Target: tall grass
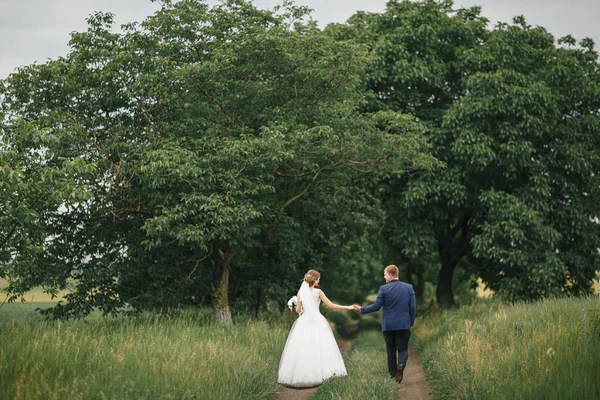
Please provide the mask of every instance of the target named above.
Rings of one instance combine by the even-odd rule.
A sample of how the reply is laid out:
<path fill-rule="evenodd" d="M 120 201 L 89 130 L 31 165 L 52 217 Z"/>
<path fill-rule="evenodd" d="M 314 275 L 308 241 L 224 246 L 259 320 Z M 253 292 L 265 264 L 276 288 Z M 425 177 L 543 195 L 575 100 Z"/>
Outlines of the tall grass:
<path fill-rule="evenodd" d="M 320 386 L 312 400 L 362 400 L 367 399 L 390 400 L 398 398 L 399 385 L 388 376 L 385 348 L 380 325 L 372 315 L 364 315 L 361 320 L 359 326 L 360 331 L 351 350 L 345 359 L 348 376 L 341 378 L 333 378 L 326 381 Z"/>
<path fill-rule="evenodd" d="M 575 399 L 600 399 L 600 298 L 595 296 L 590 298 L 549 300 L 537 303 L 510 306 L 492 302 L 480 302 L 455 310 L 418 319 L 412 343 L 416 344 L 433 388 L 436 399 L 526 399 L 530 400 Z"/>
<path fill-rule="evenodd" d="M 47 322 L 32 312 L 16 312 L 10 308 L 0 311 L 0 398 L 5 399 L 246 399 L 269 399 L 282 387 L 276 383 L 279 359 L 287 334 L 287 325 L 248 320 L 228 328 L 216 326 L 190 312 L 171 316 L 146 316 L 134 318 L 104 318 L 92 321 Z"/>

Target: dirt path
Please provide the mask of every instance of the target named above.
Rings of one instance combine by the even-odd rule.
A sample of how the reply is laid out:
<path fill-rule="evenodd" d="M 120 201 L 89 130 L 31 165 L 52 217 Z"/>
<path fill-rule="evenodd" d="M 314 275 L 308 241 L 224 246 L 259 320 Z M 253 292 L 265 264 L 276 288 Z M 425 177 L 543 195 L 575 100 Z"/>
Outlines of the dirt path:
<path fill-rule="evenodd" d="M 404 378 L 401 387 L 399 399 L 404 400 L 431 400 L 433 399 L 429 385 L 421 363 L 417 354 L 412 347 L 409 347 L 409 359 L 404 374 Z"/>

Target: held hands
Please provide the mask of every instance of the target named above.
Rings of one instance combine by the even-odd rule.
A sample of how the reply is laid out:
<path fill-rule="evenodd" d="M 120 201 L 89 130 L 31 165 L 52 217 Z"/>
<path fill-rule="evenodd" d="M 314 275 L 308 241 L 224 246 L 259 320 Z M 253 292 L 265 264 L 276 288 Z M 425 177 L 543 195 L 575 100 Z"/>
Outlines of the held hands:
<path fill-rule="evenodd" d="M 360 308 L 361 308 L 359 305 L 355 304 L 351 306 L 351 309 L 357 312 L 360 312 Z"/>

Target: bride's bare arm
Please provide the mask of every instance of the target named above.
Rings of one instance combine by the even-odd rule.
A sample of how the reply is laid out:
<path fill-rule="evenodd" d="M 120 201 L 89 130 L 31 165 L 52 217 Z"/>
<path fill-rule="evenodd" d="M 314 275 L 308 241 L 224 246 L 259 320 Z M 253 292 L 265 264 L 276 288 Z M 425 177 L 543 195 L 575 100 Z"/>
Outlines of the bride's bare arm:
<path fill-rule="evenodd" d="M 351 306 L 345 306 L 336 304 L 330 301 L 327 297 L 322 290 L 319 290 L 319 295 L 324 304 L 329 308 L 336 310 L 351 310 L 354 308 Z"/>
<path fill-rule="evenodd" d="M 297 295 L 296 313 L 300 313 L 302 309 L 302 302 L 299 293 Z"/>

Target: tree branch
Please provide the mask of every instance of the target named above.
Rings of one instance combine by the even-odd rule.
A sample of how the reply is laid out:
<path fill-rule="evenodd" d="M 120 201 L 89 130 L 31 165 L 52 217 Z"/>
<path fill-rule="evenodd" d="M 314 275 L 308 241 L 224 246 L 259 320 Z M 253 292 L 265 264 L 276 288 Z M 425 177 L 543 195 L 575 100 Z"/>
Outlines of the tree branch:
<path fill-rule="evenodd" d="M 321 169 L 319 169 L 313 177 L 311 181 L 304 189 L 304 190 L 297 195 L 288 200 L 284 205 L 283 208 L 287 208 L 288 206 L 299 198 L 306 194 L 308 190 L 312 184 L 318 177 L 321 171 Z"/>
<path fill-rule="evenodd" d="M 311 173 L 311 172 L 295 174 L 287 174 L 279 172 L 277 169 L 273 171 L 273 175 L 274 174 L 285 177 L 300 177 L 304 176 L 312 174 Z"/>
<path fill-rule="evenodd" d="M 199 264 L 203 261 L 209 257 L 207 256 L 204 257 L 198 260 L 194 260 L 196 261 L 196 263 L 193 269 L 189 274 L 186 279 L 191 281 L 191 277 L 196 270 Z"/>
<path fill-rule="evenodd" d="M 307 193 L 308 190 L 312 184 L 317 179 L 321 172 L 320 168 L 313 177 L 310 183 L 298 194 L 290 199 L 285 203 L 284 202 L 283 208 L 285 208 L 302 196 Z M 274 221 L 267 225 L 267 229 L 270 229 L 274 227 L 277 223 L 277 219 L 274 220 Z"/>
<path fill-rule="evenodd" d="M 3 248 L 13 235 L 16 230 L 16 229 L 19 224 L 14 224 L 11 230 L 7 235 L 4 240 L 0 243 L 0 249 Z"/>

